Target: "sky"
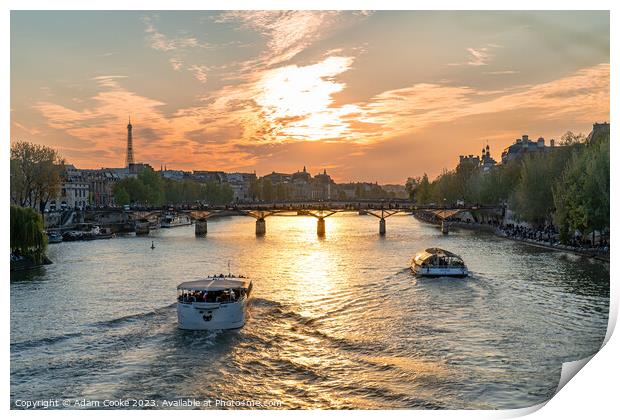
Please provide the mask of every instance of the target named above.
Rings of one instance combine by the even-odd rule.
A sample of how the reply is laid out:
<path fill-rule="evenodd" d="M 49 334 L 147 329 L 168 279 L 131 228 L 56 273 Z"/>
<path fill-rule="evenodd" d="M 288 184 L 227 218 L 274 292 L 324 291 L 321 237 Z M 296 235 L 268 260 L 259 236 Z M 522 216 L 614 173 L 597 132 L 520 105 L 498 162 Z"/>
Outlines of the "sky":
<path fill-rule="evenodd" d="M 403 184 L 407 178 L 427 174 L 432 177 L 456 166 L 460 154 L 478 154 L 487 144 L 498 161 L 502 150 L 523 134 L 557 140 L 567 131 L 588 134 L 594 122 L 609 121 L 609 12 L 515 11 L 489 12 L 409 11 L 11 11 L 11 141 L 28 141 L 56 148 L 66 161 L 80 168 L 123 167 L 125 163 L 128 116 L 133 124 L 134 161 L 150 163 L 155 169 L 220 170 L 231 172 L 295 172 L 305 166 L 313 174 L 326 170 L 337 182 L 360 181 Z"/>

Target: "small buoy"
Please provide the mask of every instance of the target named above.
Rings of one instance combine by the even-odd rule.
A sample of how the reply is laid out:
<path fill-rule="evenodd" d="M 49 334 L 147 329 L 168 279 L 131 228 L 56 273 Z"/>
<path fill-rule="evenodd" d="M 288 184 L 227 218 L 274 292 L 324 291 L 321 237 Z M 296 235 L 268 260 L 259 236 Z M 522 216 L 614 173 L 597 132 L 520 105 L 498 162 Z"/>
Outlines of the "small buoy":
<path fill-rule="evenodd" d="M 155 249 L 154 242 L 155 241 L 152 241 L 151 248 L 151 249 Z"/>

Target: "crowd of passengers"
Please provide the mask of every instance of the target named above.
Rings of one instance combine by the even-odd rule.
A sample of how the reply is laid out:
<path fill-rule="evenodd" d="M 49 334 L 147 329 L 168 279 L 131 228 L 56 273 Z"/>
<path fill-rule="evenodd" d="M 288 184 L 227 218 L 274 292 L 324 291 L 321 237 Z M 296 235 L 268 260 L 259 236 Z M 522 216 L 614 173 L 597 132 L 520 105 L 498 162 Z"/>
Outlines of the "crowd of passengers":
<path fill-rule="evenodd" d="M 225 289 L 227 290 L 209 291 L 183 291 L 178 297 L 178 301 L 184 303 L 198 302 L 219 303 L 235 302 L 244 297 L 246 293 L 244 289 Z"/>
<path fill-rule="evenodd" d="M 464 262 L 458 258 L 442 257 L 435 256 L 427 259 L 423 261 L 422 266 L 425 267 L 429 266 L 432 267 L 464 267 Z"/>

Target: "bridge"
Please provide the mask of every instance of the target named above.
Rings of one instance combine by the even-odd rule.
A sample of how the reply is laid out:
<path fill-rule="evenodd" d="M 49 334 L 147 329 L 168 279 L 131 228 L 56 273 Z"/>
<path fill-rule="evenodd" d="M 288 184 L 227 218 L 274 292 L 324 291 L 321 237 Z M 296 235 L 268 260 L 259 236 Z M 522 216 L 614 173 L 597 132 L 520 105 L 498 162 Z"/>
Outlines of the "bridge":
<path fill-rule="evenodd" d="M 223 216 L 243 216 L 255 218 L 255 232 L 258 237 L 266 234 L 266 218 L 273 216 L 289 216 L 293 215 L 310 216 L 317 219 L 317 236 L 325 236 L 325 219 L 337 213 L 350 212 L 356 212 L 361 215 L 371 215 L 379 220 L 379 235 L 386 235 L 386 219 L 396 214 L 403 213 L 415 214 L 422 212 L 442 222 L 442 231 L 448 234 L 448 224 L 446 220 L 462 212 L 489 211 L 504 211 L 504 206 L 482 206 L 478 205 L 460 206 L 447 206 L 421 205 L 405 200 L 376 201 L 370 200 L 361 200 L 357 201 L 307 201 L 268 203 L 253 203 L 217 206 L 191 206 L 135 209 L 129 211 L 118 209 L 113 210 L 122 212 L 132 221 L 156 221 L 168 213 L 187 214 L 195 223 L 195 235 L 204 237 L 208 231 L 208 218 Z"/>

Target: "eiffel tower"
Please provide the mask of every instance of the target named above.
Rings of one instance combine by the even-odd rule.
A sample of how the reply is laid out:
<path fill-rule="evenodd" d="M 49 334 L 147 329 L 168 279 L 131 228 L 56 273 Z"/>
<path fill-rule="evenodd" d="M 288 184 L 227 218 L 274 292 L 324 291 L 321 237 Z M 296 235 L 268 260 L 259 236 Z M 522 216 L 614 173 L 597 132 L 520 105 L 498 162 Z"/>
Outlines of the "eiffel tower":
<path fill-rule="evenodd" d="M 126 163 L 126 167 L 129 169 L 130 165 L 134 164 L 133 146 L 132 135 L 132 127 L 131 122 L 129 116 L 129 122 L 127 126 L 127 146 Z"/>

